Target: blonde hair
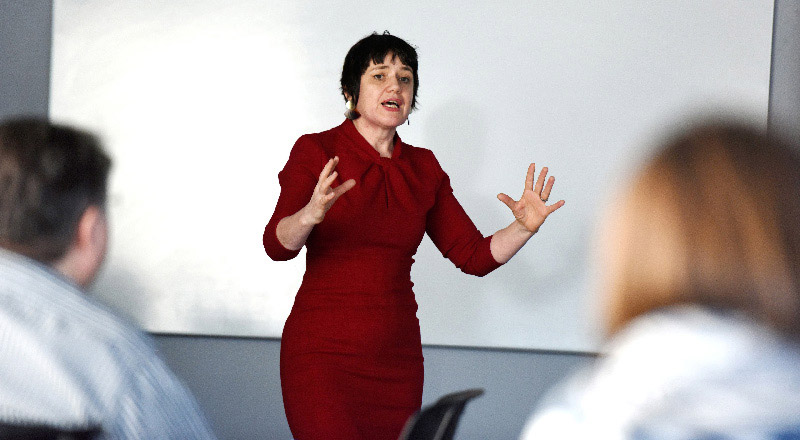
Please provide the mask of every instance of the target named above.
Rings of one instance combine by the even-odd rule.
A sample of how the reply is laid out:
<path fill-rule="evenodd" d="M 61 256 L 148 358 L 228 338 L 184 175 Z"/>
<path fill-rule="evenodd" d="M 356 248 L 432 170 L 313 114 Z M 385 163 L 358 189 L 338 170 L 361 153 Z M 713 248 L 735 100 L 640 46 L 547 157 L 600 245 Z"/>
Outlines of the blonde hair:
<path fill-rule="evenodd" d="M 800 158 L 791 147 L 753 127 L 730 123 L 704 123 L 678 134 L 644 167 L 611 214 L 606 229 L 606 284 L 608 329 L 613 333 L 637 316 L 662 307 L 680 304 L 694 304 L 742 312 L 789 335 L 800 336 L 800 259 Z"/>

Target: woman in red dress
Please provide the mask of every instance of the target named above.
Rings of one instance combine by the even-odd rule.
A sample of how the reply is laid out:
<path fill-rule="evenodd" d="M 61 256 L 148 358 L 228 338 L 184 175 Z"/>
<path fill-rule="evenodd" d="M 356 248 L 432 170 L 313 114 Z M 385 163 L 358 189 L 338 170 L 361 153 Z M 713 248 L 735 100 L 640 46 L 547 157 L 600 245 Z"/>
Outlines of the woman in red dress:
<path fill-rule="evenodd" d="M 448 178 L 431 151 L 403 143 L 395 131 L 414 109 L 419 85 L 416 50 L 402 39 L 388 34 L 372 34 L 352 46 L 345 59 L 341 81 L 348 117 L 339 127 L 298 138 L 279 177 L 281 192 L 274 214 L 265 229 L 263 240 L 266 251 L 273 260 L 290 260 L 306 245 L 306 271 L 282 335 L 280 369 L 285 412 L 295 440 L 396 439 L 408 417 L 421 406 L 423 382 L 423 360 L 416 303 L 410 277 L 413 258 L 425 232 L 443 254 L 465 273 L 484 276 L 510 259 L 564 201 L 546 206 L 554 181 L 545 167 L 534 184 L 534 164 L 529 165 L 523 196 L 517 201 L 504 194 L 497 195 L 514 213 L 515 221 L 487 238 L 480 233 L 455 198 Z"/>

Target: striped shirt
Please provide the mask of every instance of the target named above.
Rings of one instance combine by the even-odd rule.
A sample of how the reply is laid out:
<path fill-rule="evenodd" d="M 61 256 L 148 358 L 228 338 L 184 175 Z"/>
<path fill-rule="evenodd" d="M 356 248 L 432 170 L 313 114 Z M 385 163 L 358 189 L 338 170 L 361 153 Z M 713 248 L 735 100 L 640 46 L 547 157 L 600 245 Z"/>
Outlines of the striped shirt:
<path fill-rule="evenodd" d="M 101 426 L 103 439 L 211 439 L 215 438 L 193 397 L 156 354 L 151 341 L 144 333 L 128 324 L 50 268 L 0 248 L 0 421 L 9 423 L 36 424 L 67 428 Z"/>

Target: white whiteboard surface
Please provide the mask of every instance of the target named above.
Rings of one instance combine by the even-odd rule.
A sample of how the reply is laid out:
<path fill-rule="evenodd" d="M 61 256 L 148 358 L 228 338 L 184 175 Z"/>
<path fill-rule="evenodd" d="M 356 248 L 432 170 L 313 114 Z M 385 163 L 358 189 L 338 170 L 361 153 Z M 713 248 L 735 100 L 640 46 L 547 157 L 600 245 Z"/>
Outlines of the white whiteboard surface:
<path fill-rule="evenodd" d="M 547 165 L 557 180 L 552 198 L 568 201 L 511 262 L 483 279 L 462 274 L 425 238 L 412 271 L 424 344 L 593 351 L 600 338 L 594 318 L 592 246 L 595 222 L 611 195 L 657 139 L 674 121 L 721 106 L 765 125 L 767 115 L 773 0 L 641 2 L 633 0 L 585 1 L 436 2 L 416 0 L 388 4 L 383 2 L 276 0 L 205 0 L 154 2 L 103 0 L 54 0 L 50 117 L 55 121 L 79 124 L 97 132 L 114 158 L 109 208 L 112 230 L 109 258 L 92 292 L 153 332 L 279 337 L 304 269 L 304 253 L 290 262 L 271 262 L 262 250 L 261 235 L 279 194 L 277 177 L 297 136 L 334 127 L 343 121 L 344 104 L 338 89 L 343 58 L 351 45 L 371 32 L 388 30 L 419 48 L 419 108 L 398 131 L 405 142 L 432 150 L 450 176 L 458 199 L 486 236 L 511 223 L 512 215 L 495 197 L 498 192 L 520 195 L 528 162 Z"/>

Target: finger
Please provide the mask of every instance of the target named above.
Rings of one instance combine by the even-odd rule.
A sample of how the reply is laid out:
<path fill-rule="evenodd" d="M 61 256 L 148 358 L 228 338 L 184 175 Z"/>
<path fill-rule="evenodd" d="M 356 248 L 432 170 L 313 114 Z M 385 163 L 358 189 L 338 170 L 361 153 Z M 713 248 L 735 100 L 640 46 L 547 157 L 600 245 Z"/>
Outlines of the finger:
<path fill-rule="evenodd" d="M 334 191 L 330 191 L 322 196 L 322 200 L 324 205 L 330 206 L 336 197 L 336 193 Z"/>
<path fill-rule="evenodd" d="M 322 182 L 321 189 L 325 192 L 326 192 L 330 189 L 332 184 L 338 176 L 338 172 L 334 171 Z"/>
<path fill-rule="evenodd" d="M 355 179 L 350 179 L 337 187 L 332 190 L 331 194 L 332 198 L 330 202 L 331 205 L 336 202 L 340 196 L 351 189 L 355 186 Z"/>
<path fill-rule="evenodd" d="M 525 187 L 526 191 L 529 187 L 532 191 L 533 187 L 533 177 L 535 173 L 535 164 L 531 163 L 529 166 L 526 176 Z"/>
<path fill-rule="evenodd" d="M 326 179 L 331 172 L 335 166 L 335 163 L 337 158 L 331 158 L 333 159 L 329 159 L 329 160 L 323 168 L 321 172 L 319 177 L 319 181 L 320 183 Z"/>
<path fill-rule="evenodd" d="M 545 201 L 548 200 L 552 190 L 554 184 L 555 178 L 556 177 L 551 176 L 547 181 L 547 183 L 544 188 L 541 194 L 541 199 Z"/>
<path fill-rule="evenodd" d="M 564 200 L 560 200 L 554 204 L 547 207 L 548 211 L 547 215 L 549 215 L 565 205 L 565 201 Z"/>
<path fill-rule="evenodd" d="M 320 180 L 317 184 L 315 188 L 315 192 L 319 194 L 324 195 L 328 194 L 330 191 L 330 186 L 332 181 L 330 177 L 332 176 L 329 176 L 323 180 Z M 335 180 L 335 175 L 334 178 Z"/>
<path fill-rule="evenodd" d="M 536 194 L 541 194 L 546 176 L 548 169 L 547 167 L 543 167 L 537 179 L 536 184 L 533 190 Z M 544 199 L 544 197 L 541 198 Z"/>
<path fill-rule="evenodd" d="M 342 194 L 343 194 L 348 191 L 354 187 L 356 183 L 354 179 L 349 179 L 340 185 L 336 187 L 333 191 L 337 193 L 337 197 Z"/>
<path fill-rule="evenodd" d="M 516 203 L 514 199 L 513 199 L 509 196 L 503 193 L 497 194 L 497 198 L 507 206 L 513 211 Z"/>

